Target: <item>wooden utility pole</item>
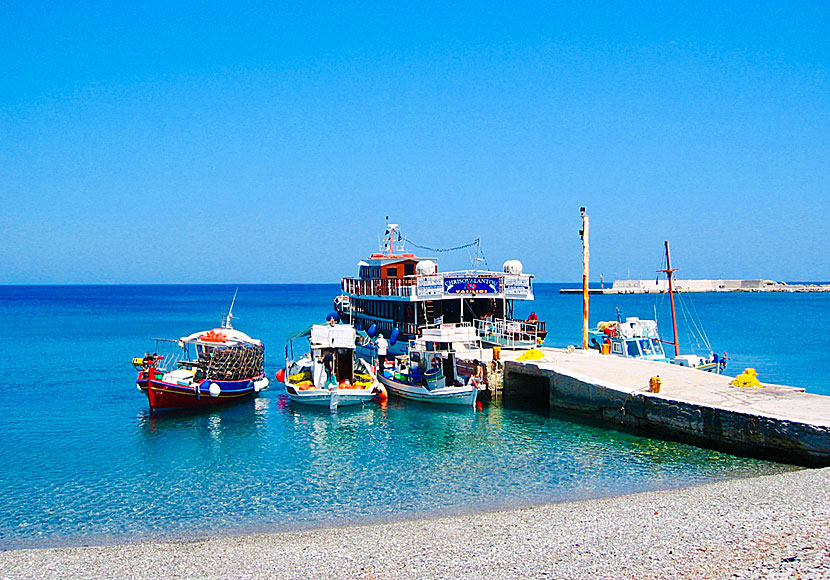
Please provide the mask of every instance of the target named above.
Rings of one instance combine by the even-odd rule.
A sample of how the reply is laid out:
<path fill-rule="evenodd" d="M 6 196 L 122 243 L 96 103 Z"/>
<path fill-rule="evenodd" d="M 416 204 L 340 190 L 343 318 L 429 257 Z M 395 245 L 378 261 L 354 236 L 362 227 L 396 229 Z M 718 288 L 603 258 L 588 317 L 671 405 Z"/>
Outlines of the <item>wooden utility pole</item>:
<path fill-rule="evenodd" d="M 588 290 L 589 278 L 589 260 L 590 256 L 589 247 L 589 217 L 585 212 L 585 207 L 580 208 L 583 225 L 580 235 L 583 243 L 583 344 L 582 348 L 586 351 L 589 347 L 588 336 L 589 312 L 589 294 Z"/>

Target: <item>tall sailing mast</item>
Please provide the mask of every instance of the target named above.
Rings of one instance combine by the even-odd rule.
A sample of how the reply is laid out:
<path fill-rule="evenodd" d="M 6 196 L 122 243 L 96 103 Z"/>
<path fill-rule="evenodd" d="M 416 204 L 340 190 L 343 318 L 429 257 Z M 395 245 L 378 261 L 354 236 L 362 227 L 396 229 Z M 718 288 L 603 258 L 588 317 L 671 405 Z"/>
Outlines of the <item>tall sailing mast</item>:
<path fill-rule="evenodd" d="M 667 265 L 666 269 L 658 270 L 658 272 L 666 273 L 668 280 L 668 287 L 670 299 L 672 319 L 675 356 L 679 356 L 679 348 L 676 319 L 672 279 L 673 273 L 678 270 L 671 267 L 669 248 L 669 242 L 665 240 L 665 245 Z"/>

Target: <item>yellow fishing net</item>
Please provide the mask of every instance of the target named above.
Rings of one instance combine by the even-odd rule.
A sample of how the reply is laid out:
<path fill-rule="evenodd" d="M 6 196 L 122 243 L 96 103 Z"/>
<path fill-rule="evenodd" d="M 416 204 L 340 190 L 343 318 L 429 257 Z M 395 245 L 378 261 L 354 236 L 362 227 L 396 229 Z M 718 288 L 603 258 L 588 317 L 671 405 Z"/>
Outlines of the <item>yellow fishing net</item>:
<path fill-rule="evenodd" d="M 522 361 L 537 360 L 544 358 L 544 353 L 538 349 L 534 348 L 528 350 L 517 358 L 518 361 Z"/>
<path fill-rule="evenodd" d="M 757 377 L 757 373 L 755 369 L 751 368 L 747 368 L 744 372 L 739 375 L 732 381 L 728 384 L 739 387 L 752 387 L 763 388 Z"/>

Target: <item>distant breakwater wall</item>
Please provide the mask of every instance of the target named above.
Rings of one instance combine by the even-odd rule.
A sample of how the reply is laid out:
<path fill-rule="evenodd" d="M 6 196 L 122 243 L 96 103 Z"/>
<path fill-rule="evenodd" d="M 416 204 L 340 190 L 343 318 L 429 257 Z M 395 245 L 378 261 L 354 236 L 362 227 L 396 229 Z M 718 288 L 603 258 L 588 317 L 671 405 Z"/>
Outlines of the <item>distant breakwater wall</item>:
<path fill-rule="evenodd" d="M 830 292 L 830 284 L 790 284 L 763 279 L 743 280 L 673 280 L 673 288 L 675 292 L 699 293 L 706 292 Z M 592 288 L 588 290 L 592 294 L 635 294 L 664 293 L 668 292 L 668 281 L 663 279 L 656 280 L 618 280 L 614 282 L 611 288 Z M 559 293 L 566 294 L 582 293 L 582 289 L 561 289 Z"/>

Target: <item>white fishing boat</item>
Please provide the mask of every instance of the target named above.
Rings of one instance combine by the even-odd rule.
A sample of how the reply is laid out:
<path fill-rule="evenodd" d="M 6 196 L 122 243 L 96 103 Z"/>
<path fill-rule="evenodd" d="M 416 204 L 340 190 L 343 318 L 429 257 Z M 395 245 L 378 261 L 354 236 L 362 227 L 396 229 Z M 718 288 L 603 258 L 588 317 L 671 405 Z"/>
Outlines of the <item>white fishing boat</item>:
<path fill-rule="evenodd" d="M 316 324 L 290 338 L 286 347 L 286 367 L 277 372 L 277 379 L 285 384 L 287 395 L 292 402 L 335 409 L 340 406 L 357 405 L 370 401 L 383 390 L 371 362 L 355 357 L 356 332 L 353 326 L 346 324 Z M 293 351 L 293 341 L 308 336 L 310 349 L 308 353 L 295 359 Z M 325 362 L 329 354 L 333 373 L 327 373 Z"/>
<path fill-rule="evenodd" d="M 658 271 L 667 274 L 672 318 L 673 342 L 662 340 L 658 332 L 658 326 L 656 320 L 644 320 L 630 316 L 623 321 L 618 309 L 617 321 L 600 322 L 597 327 L 589 332 L 591 342 L 589 346 L 598 350 L 605 354 L 670 363 L 719 374 L 725 370 L 727 362 L 726 352 L 721 356 L 714 352 L 704 330 L 701 321 L 695 320 L 696 312 L 693 308 L 686 308 L 686 318 L 695 322 L 692 329 L 706 352 L 705 357 L 698 354 L 680 354 L 673 288 L 673 274 L 676 270 L 671 267 L 668 241 L 665 241 L 666 257 L 666 268 Z M 672 345 L 674 352 L 673 358 L 664 351 L 663 344 Z"/>
<path fill-rule="evenodd" d="M 493 349 L 485 349 L 473 326 L 468 323 L 435 325 L 424 327 L 421 336 L 409 342 L 406 353 L 398 356 L 379 373 L 378 378 L 391 394 L 406 399 L 430 403 L 471 406 L 475 404 L 479 391 L 486 388 L 486 362 L 492 360 Z"/>

